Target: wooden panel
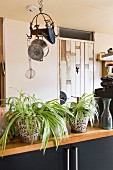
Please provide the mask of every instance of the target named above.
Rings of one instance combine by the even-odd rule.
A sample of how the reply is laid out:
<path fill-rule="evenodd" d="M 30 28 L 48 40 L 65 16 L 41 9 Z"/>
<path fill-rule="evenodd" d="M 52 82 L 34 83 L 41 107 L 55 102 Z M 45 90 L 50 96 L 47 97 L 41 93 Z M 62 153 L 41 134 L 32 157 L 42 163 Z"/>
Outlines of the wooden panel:
<path fill-rule="evenodd" d="M 66 41 L 65 40 L 61 40 L 61 60 L 64 61 L 62 60 L 66 61 Z"/>
<path fill-rule="evenodd" d="M 60 77 L 59 75 L 60 79 L 60 90 L 65 92 L 66 94 L 66 41 L 65 40 L 61 40 L 60 43 L 61 48 L 60 49 L 60 55 L 61 53 L 60 60 Z"/>
<path fill-rule="evenodd" d="M 89 93 L 88 94 L 90 93 L 89 86 L 90 86 L 89 83 L 90 82 L 89 77 L 89 43 L 85 43 L 85 93 Z"/>
<path fill-rule="evenodd" d="M 93 93 L 94 89 L 94 44 L 89 42 L 90 43 L 85 43 L 85 93 Z"/>
<path fill-rule="evenodd" d="M 59 145 L 71 144 L 72 143 L 84 141 L 89 140 L 101 138 L 111 136 L 113 135 L 113 130 L 105 130 L 98 128 L 94 128 L 88 127 L 86 133 L 71 133 L 68 138 L 64 138 L 61 142 L 59 139 Z M 4 156 L 18 154 L 18 153 L 22 153 L 36 150 L 39 150 L 41 146 L 41 141 L 36 142 L 38 143 L 32 144 L 23 143 L 18 139 L 17 139 L 12 142 L 7 144 L 7 145 Z M 55 146 L 55 142 L 53 138 L 51 138 L 51 139 L 48 143 L 47 148 L 50 148 Z M 0 145 L 0 156 L 2 156 L 1 147 Z"/>
<path fill-rule="evenodd" d="M 106 66 L 105 68 L 105 61 L 102 61 L 102 77 L 103 77 L 108 75 L 107 68 Z"/>
<path fill-rule="evenodd" d="M 80 57 L 81 52 L 80 48 L 77 47 L 80 47 L 80 42 L 76 42 L 75 49 L 76 47 L 76 60 L 75 58 L 76 62 L 76 97 L 80 97 L 81 95 L 81 79 L 80 81 L 81 75 L 81 64 L 80 66 L 81 62 L 80 64 L 81 58 L 80 60 L 81 55 Z M 77 71 L 78 68 L 78 73 Z"/>
<path fill-rule="evenodd" d="M 84 61 L 85 57 L 84 59 L 85 55 L 84 57 L 84 44 L 85 43 L 81 42 L 81 77 L 80 82 L 81 80 L 80 84 L 81 82 L 81 97 L 82 95 L 85 91 L 85 74 Z"/>
<path fill-rule="evenodd" d="M 75 98 L 72 98 L 76 96 L 76 89 L 75 91 L 76 87 L 76 82 L 75 84 L 76 80 L 76 76 L 75 78 L 76 73 L 75 60 L 75 54 L 76 56 L 75 51 L 75 42 L 73 41 L 71 41 L 71 96 L 73 96 L 71 99 L 71 101 L 75 101 Z"/>
<path fill-rule="evenodd" d="M 0 18 L 0 98 L 5 98 L 6 94 L 5 96 L 5 90 L 6 92 L 5 87 L 5 75 L 3 73 L 3 67 L 2 62 L 5 62 L 3 58 L 3 18 Z"/>
<path fill-rule="evenodd" d="M 71 42 L 70 41 L 66 41 L 66 61 L 67 71 L 67 75 L 66 80 L 71 80 Z"/>
<path fill-rule="evenodd" d="M 94 48 L 92 43 L 89 43 L 89 92 L 92 93 L 93 93 L 94 89 Z"/>
<path fill-rule="evenodd" d="M 68 100 L 66 101 L 70 101 L 71 99 L 71 41 L 66 41 L 66 73 L 67 71 L 66 78 L 66 91 L 67 93 L 66 92 Z"/>
<path fill-rule="evenodd" d="M 0 17 L 0 64 L 3 60 L 3 18 Z"/>

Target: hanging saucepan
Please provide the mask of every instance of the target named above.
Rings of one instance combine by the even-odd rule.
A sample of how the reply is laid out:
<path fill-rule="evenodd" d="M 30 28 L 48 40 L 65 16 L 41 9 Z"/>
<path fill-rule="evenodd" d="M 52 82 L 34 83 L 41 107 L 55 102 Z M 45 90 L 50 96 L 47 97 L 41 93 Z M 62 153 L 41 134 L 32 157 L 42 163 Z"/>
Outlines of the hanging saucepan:
<path fill-rule="evenodd" d="M 44 40 L 38 39 L 36 39 L 32 41 L 31 44 L 28 49 L 28 53 L 31 59 L 32 58 L 33 60 L 42 61 L 44 56 L 45 57 L 46 57 L 49 51 L 49 48 L 47 44 Z"/>

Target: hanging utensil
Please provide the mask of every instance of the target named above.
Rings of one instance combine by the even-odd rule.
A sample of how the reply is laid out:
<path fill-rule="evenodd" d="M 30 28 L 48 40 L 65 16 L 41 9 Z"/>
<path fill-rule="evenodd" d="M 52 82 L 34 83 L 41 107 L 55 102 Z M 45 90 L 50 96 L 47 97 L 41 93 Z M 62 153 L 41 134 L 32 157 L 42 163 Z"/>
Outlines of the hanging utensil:
<path fill-rule="evenodd" d="M 47 56 L 48 52 L 49 52 L 49 48 L 47 44 L 44 40 L 39 39 L 35 39 L 35 41 L 34 39 L 28 49 L 28 53 L 29 57 L 33 59 L 33 60 L 42 61 L 43 61 L 43 57 Z"/>
<path fill-rule="evenodd" d="M 30 79 L 34 77 L 35 76 L 35 72 L 32 68 L 31 58 L 28 56 L 29 69 L 27 70 L 25 74 L 26 78 Z M 29 48 L 30 44 L 30 39 L 28 37 L 27 41 L 27 45 Z"/>
<path fill-rule="evenodd" d="M 46 33 L 42 32 L 42 34 L 46 40 L 50 42 L 52 44 L 56 43 L 55 42 L 55 35 L 54 31 L 52 27 L 48 27 L 47 30 L 48 28 L 48 32 Z"/>
<path fill-rule="evenodd" d="M 31 58 L 29 57 L 28 57 L 29 66 L 29 70 L 27 70 L 25 74 L 26 78 L 30 79 L 34 77 L 35 76 L 35 72 L 32 68 L 31 62 Z"/>

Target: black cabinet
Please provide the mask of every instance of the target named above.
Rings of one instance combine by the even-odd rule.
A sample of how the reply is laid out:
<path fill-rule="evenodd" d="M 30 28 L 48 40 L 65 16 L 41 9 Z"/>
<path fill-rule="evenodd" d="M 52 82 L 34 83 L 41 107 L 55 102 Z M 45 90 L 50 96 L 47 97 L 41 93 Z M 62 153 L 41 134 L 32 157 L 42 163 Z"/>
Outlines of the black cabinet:
<path fill-rule="evenodd" d="M 105 138 L 104 138 L 93 140 L 82 142 L 71 145 L 71 159 L 71 170 L 113 170 L 113 137 L 107 137 Z"/>
<path fill-rule="evenodd" d="M 69 161 L 69 149 L 70 145 L 66 145 L 64 146 L 60 146 L 56 152 L 56 148 L 48 148 L 46 151 L 45 155 L 43 155 L 43 152 L 39 151 L 34 151 L 20 154 L 9 156 L 4 157 L 3 160 L 1 157 L 0 160 L 0 170 L 67 170 L 67 166 L 69 166 L 67 162 L 68 159 Z"/>
<path fill-rule="evenodd" d="M 86 141 L 68 145 L 60 146 L 56 152 L 56 148 L 50 148 L 46 150 L 46 154 L 44 156 L 42 151 L 34 151 L 15 155 L 9 156 L 3 158 L 0 158 L 0 170 L 113 170 L 113 137 L 105 137 L 107 138 L 103 138 L 94 140 Z"/>

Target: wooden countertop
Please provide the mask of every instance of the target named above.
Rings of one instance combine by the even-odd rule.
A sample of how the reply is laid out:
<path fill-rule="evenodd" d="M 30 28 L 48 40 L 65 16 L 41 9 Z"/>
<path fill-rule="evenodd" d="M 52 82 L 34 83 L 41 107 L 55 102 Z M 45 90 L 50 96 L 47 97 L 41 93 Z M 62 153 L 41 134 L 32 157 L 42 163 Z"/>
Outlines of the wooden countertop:
<path fill-rule="evenodd" d="M 86 133 L 71 133 L 68 138 L 62 140 L 59 145 L 63 145 L 68 144 L 79 142 L 89 140 L 100 138 L 111 136 L 113 135 L 113 129 L 111 130 L 105 130 L 98 128 L 94 128 L 88 127 Z M 36 150 L 40 150 L 41 146 L 41 141 L 36 142 L 38 143 L 33 144 L 29 144 L 23 143 L 18 139 L 17 139 L 12 142 L 7 144 L 6 149 L 4 155 L 5 156 L 17 154 L 27 152 Z M 47 148 L 53 147 L 55 146 L 55 142 L 53 138 L 51 138 L 51 139 L 48 143 Z M 0 147 L 0 156 L 2 156 L 1 148 L 1 144 Z"/>

